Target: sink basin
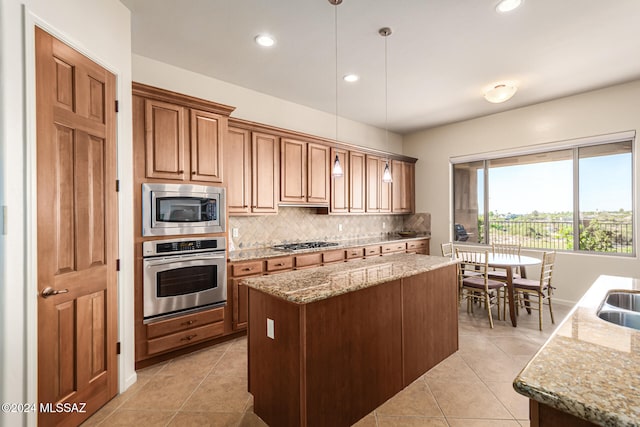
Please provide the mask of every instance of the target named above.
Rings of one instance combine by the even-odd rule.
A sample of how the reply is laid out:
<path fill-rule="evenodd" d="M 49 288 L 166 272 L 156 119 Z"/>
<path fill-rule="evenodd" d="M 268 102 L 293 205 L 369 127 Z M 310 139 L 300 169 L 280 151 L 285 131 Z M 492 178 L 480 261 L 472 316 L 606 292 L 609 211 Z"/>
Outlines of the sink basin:
<path fill-rule="evenodd" d="M 604 320 L 618 325 L 640 330 L 640 313 L 612 310 L 608 310 L 604 311 L 602 310 L 598 312 L 598 317 Z"/>
<path fill-rule="evenodd" d="M 613 292 L 608 294 L 605 303 L 611 306 L 635 312 L 640 312 L 640 293 L 620 292 Z"/>

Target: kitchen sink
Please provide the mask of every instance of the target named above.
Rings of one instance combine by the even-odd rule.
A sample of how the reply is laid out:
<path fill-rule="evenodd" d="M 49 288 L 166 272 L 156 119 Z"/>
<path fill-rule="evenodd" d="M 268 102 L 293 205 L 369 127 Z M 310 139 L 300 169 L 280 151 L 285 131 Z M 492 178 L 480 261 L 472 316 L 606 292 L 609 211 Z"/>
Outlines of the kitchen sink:
<path fill-rule="evenodd" d="M 605 303 L 611 306 L 635 312 L 640 312 L 640 293 L 620 292 L 613 292 L 608 294 L 607 298 L 605 299 Z"/>
<path fill-rule="evenodd" d="M 640 330 L 640 313 L 630 312 L 615 310 L 608 310 L 604 311 L 602 310 L 598 312 L 598 317 L 604 320 L 618 325 Z"/>

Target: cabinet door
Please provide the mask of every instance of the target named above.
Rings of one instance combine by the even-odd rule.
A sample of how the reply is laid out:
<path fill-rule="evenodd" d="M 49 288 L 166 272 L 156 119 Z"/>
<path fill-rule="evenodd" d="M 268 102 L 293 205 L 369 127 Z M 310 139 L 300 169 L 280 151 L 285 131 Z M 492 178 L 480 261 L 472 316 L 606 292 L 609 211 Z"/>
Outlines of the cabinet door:
<path fill-rule="evenodd" d="M 228 211 L 230 215 L 238 213 L 247 213 L 251 211 L 249 205 L 251 197 L 251 138 L 250 131 L 232 127 L 229 127 L 225 144 L 225 160 L 226 162 L 225 169 L 227 188 L 227 201 Z"/>
<path fill-rule="evenodd" d="M 405 186 L 406 208 L 406 212 L 411 213 L 415 212 L 415 163 L 405 163 Z"/>
<path fill-rule="evenodd" d="M 392 186 L 392 212 L 397 213 L 409 212 L 406 186 L 407 182 L 406 177 L 406 163 L 402 161 L 394 160 L 392 162 L 392 175 L 393 179 Z"/>
<path fill-rule="evenodd" d="M 223 147 L 223 133 L 226 129 L 227 118 L 220 115 L 198 110 L 191 110 L 190 119 L 191 130 L 190 141 L 191 163 L 191 179 L 195 181 L 218 182 L 223 182 L 222 169 Z"/>
<path fill-rule="evenodd" d="M 185 180 L 185 108 L 164 102 L 146 99 L 145 104 L 145 143 L 146 177 L 166 179 Z"/>
<path fill-rule="evenodd" d="M 289 139 L 281 139 L 281 170 L 280 201 L 285 202 L 293 202 L 302 203 L 306 202 L 306 182 L 307 172 L 306 165 L 307 161 L 306 154 L 307 143 Z"/>
<path fill-rule="evenodd" d="M 278 209 L 279 191 L 279 138 L 273 135 L 253 132 L 252 137 L 252 206 L 251 211 L 254 213 L 276 213 Z"/>
<path fill-rule="evenodd" d="M 379 212 L 384 212 L 386 213 L 391 212 L 391 189 L 392 183 L 382 181 L 384 170 L 387 164 L 387 159 L 379 159 L 379 177 L 380 179 L 378 184 L 379 186 Z M 392 169 L 391 162 L 389 162 L 389 168 Z"/>
<path fill-rule="evenodd" d="M 333 166 L 337 155 L 344 174 L 338 177 L 331 175 L 331 199 L 330 210 L 334 213 L 345 213 L 349 211 L 349 168 L 348 153 L 346 150 L 335 148 L 331 148 L 330 165 L 330 173 L 333 174 Z"/>
<path fill-rule="evenodd" d="M 366 187 L 365 158 L 365 154 L 363 153 L 350 151 L 349 156 L 349 212 L 356 213 L 365 212 Z"/>
<path fill-rule="evenodd" d="M 308 143 L 306 148 L 307 152 L 307 184 L 306 201 L 309 203 L 316 203 L 329 204 L 329 195 L 330 151 L 328 146 L 312 143 Z"/>
<path fill-rule="evenodd" d="M 379 157 L 366 155 L 366 212 L 379 212 L 380 208 L 380 190 L 381 178 L 380 161 Z"/>

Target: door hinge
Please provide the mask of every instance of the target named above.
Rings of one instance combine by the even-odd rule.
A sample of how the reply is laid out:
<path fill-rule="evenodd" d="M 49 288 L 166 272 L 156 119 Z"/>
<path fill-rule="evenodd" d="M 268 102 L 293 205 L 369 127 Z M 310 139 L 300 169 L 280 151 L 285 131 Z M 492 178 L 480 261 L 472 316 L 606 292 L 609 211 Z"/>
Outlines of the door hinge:
<path fill-rule="evenodd" d="M 117 355 L 121 354 L 121 344 L 122 343 L 118 342 L 116 344 L 116 353 Z"/>
<path fill-rule="evenodd" d="M 116 180 L 116 183 L 115 188 L 116 192 L 119 192 L 120 184 L 119 185 L 119 180 Z"/>
<path fill-rule="evenodd" d="M 115 111 L 116 113 L 119 112 L 119 101 L 117 100 L 115 100 Z"/>
<path fill-rule="evenodd" d="M 120 271 L 120 259 L 116 259 L 116 271 Z"/>

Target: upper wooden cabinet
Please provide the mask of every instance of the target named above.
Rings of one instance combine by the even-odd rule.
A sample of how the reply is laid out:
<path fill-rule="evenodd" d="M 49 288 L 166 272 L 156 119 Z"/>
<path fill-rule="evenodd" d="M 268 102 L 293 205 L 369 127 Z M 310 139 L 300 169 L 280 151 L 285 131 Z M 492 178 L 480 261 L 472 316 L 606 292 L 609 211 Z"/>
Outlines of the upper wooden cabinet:
<path fill-rule="evenodd" d="M 339 161 L 343 171 L 343 175 L 338 177 L 331 175 L 331 200 L 330 209 L 332 213 L 345 213 L 349 212 L 349 158 L 349 154 L 347 150 L 336 148 L 332 148 L 330 158 L 330 168 L 332 173 L 336 156 L 338 156 Z"/>
<path fill-rule="evenodd" d="M 391 183 L 382 182 L 383 173 L 387 162 L 386 159 L 371 155 L 366 155 L 366 212 L 375 213 L 386 213 L 391 212 Z"/>
<path fill-rule="evenodd" d="M 365 154 L 361 152 L 351 151 L 349 153 L 349 212 L 354 213 L 361 213 L 365 212 L 366 188 L 366 171 Z"/>
<path fill-rule="evenodd" d="M 276 213 L 278 205 L 279 167 L 279 142 L 276 136 L 234 127 L 229 127 L 228 135 L 226 140 L 225 161 L 228 211 L 230 215 L 245 214 Z"/>
<path fill-rule="evenodd" d="M 393 180 L 392 185 L 392 212 L 397 213 L 411 213 L 414 209 L 414 173 L 415 167 L 413 163 L 396 160 L 391 161 L 392 176 Z"/>
<path fill-rule="evenodd" d="M 234 108 L 227 106 L 133 82 L 134 110 L 133 119 L 135 149 L 143 152 L 144 164 L 144 175 L 138 178 L 223 183 L 223 148 L 227 127 L 228 116 Z M 144 140 L 139 142 L 139 135 Z"/>
<path fill-rule="evenodd" d="M 280 163 L 281 167 L 280 178 L 280 201 L 284 203 L 299 204 L 329 204 L 330 147 L 314 143 L 282 138 L 280 145 Z"/>

